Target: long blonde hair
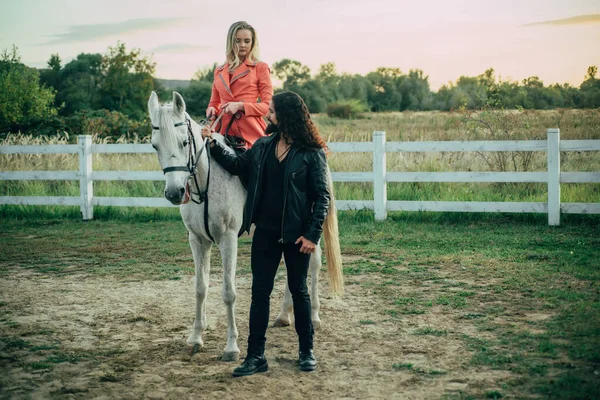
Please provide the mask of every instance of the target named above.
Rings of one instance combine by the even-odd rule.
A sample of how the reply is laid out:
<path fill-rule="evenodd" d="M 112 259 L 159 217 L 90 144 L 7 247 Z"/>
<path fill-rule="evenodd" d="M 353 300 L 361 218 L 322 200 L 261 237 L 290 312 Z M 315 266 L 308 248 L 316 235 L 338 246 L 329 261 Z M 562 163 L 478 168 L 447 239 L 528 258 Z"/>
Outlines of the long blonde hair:
<path fill-rule="evenodd" d="M 245 21 L 239 21 L 232 24 L 228 30 L 226 48 L 226 61 L 229 65 L 230 72 L 232 72 L 242 63 L 238 56 L 236 46 L 236 35 L 239 30 L 249 30 L 252 34 L 252 46 L 247 56 L 247 60 L 251 62 L 256 62 L 260 61 L 260 54 L 258 38 L 255 29 Z"/>

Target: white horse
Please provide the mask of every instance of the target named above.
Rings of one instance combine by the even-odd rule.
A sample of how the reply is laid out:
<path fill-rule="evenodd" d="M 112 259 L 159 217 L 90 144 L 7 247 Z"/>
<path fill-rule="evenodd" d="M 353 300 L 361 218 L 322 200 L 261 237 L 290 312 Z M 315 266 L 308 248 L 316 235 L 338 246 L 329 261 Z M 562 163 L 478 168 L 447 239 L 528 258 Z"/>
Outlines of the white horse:
<path fill-rule="evenodd" d="M 165 197 L 172 203 L 180 206 L 180 213 L 187 229 L 195 266 L 196 310 L 192 332 L 187 340 L 191 352 L 197 352 L 203 345 L 202 334 L 207 327 L 206 302 L 209 280 L 210 254 L 213 243 L 219 247 L 223 266 L 222 298 L 227 307 L 228 328 L 227 333 L 227 343 L 221 359 L 227 361 L 238 361 L 240 351 L 237 344 L 238 334 L 235 317 L 236 287 L 235 280 L 238 234 L 242 225 L 246 191 L 238 177 L 231 175 L 209 156 L 209 148 L 201 135 L 201 126 L 191 119 L 187 113 L 184 100 L 179 93 L 173 92 L 173 104 L 160 105 L 156 93 L 152 91 L 148 105 L 153 130 L 152 145 L 156 150 L 161 167 L 166 176 Z M 332 195 L 330 209 L 324 228 L 327 263 L 332 291 L 335 295 L 343 293 L 343 281 L 341 271 L 341 259 L 331 178 L 329 175 L 329 187 Z M 321 266 L 321 250 L 318 246 L 310 261 L 312 319 L 316 328 L 320 325 L 319 311 L 320 305 L 318 293 L 318 273 Z M 284 296 L 282 309 L 273 326 L 289 326 L 293 306 L 291 293 L 288 288 Z M 220 133 L 212 136 L 229 149 Z"/>

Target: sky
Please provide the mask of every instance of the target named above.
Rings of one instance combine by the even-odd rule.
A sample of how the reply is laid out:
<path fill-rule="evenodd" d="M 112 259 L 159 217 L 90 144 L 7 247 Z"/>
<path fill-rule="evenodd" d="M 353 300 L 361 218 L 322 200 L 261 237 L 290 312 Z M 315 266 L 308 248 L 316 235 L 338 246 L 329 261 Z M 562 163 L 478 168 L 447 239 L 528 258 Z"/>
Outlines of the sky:
<path fill-rule="evenodd" d="M 296 59 L 316 73 L 320 65 L 329 62 L 335 63 L 338 73 L 365 74 L 379 67 L 395 67 L 407 74 L 411 69 L 423 69 L 434 91 L 447 82 L 455 82 L 461 75 L 475 76 L 492 67 L 502 79 L 518 80 L 537 75 L 545 84 L 564 83 L 580 86 L 589 65 L 600 65 L 600 0 L 411 0 L 267 0 L 263 1 L 149 0 L 0 0 L 0 50 L 17 46 L 25 64 L 40 68 L 46 66 L 51 54 L 58 53 L 65 64 L 81 53 L 106 53 L 108 47 L 123 42 L 129 49 L 138 48 L 156 63 L 156 77 L 168 79 L 190 79 L 196 71 L 224 61 L 226 33 L 232 22 L 246 20 L 258 31 L 262 60 L 271 65 L 284 58 Z"/>

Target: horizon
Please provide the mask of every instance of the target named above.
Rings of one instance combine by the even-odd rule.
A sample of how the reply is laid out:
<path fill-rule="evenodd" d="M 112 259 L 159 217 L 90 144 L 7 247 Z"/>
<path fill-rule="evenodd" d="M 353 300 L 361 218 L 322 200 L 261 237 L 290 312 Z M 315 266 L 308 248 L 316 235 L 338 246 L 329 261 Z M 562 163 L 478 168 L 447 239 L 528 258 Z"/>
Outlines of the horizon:
<path fill-rule="evenodd" d="M 58 53 L 64 65 L 81 53 L 106 53 L 109 46 L 124 43 L 128 50 L 138 48 L 156 64 L 155 78 L 170 80 L 191 80 L 196 71 L 223 62 L 226 34 L 231 22 L 245 19 L 257 29 L 262 59 L 270 65 L 285 58 L 296 60 L 309 67 L 313 76 L 322 64 L 334 62 L 337 73 L 365 75 L 379 67 L 399 68 L 405 75 L 412 69 L 420 69 L 429 79 L 431 90 L 436 91 L 443 85 L 453 83 L 462 76 L 477 76 L 492 67 L 498 79 L 522 82 L 526 78 L 537 75 L 547 86 L 557 83 L 580 87 L 589 66 L 600 64 L 600 1 L 583 0 L 570 4 L 558 1 L 526 0 L 483 5 L 475 0 L 426 1 L 415 4 L 405 1 L 386 0 L 375 3 L 362 0 L 328 1 L 306 0 L 302 9 L 295 2 L 268 0 L 261 3 L 265 6 L 250 8 L 239 2 L 230 6 L 230 12 L 222 13 L 218 5 L 210 3 L 199 6 L 193 0 L 107 0 L 100 5 L 86 1 L 62 0 L 58 6 L 37 0 L 24 0 L 16 4 L 12 3 L 0 5 L 0 49 L 18 48 L 24 64 L 38 68 L 45 67 L 51 54 Z M 32 8 L 39 10 L 35 15 L 27 12 Z"/>

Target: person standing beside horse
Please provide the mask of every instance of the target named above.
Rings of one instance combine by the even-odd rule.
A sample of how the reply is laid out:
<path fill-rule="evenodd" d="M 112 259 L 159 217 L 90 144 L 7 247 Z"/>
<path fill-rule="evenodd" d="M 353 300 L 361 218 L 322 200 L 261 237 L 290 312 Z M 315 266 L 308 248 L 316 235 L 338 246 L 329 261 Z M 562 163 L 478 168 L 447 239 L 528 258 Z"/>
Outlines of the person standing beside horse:
<path fill-rule="evenodd" d="M 226 63 L 215 69 L 211 98 L 205 115 L 212 123 L 219 115 L 223 114 L 216 127 L 216 131 L 224 135 L 235 148 L 242 151 L 250 148 L 257 139 L 265 135 L 264 131 L 266 127 L 263 117 L 267 115 L 268 107 L 273 95 L 273 90 L 269 66 L 260 60 L 258 37 L 254 28 L 245 21 L 240 21 L 232 24 L 227 34 L 226 53 Z"/>
<path fill-rule="evenodd" d="M 317 363 L 313 351 L 313 340 L 314 332 L 311 315 L 311 303 L 306 283 L 310 258 L 320 240 L 331 197 L 328 180 L 325 142 L 320 136 L 301 97 L 291 91 L 275 94 L 269 106 L 267 136 L 258 140 L 251 149 L 239 155 L 232 154 L 214 139 L 210 141 L 211 153 L 214 159 L 233 175 L 242 175 L 248 181 L 248 193 L 245 208 L 245 230 L 249 231 L 251 222 L 256 224 L 251 250 L 252 290 L 247 357 L 243 363 L 233 371 L 233 376 L 245 376 L 268 370 L 268 364 L 264 354 L 270 307 L 270 299 L 275 277 L 282 255 L 287 269 L 288 285 L 292 295 L 296 330 L 299 341 L 299 370 L 312 371 L 316 369 Z M 212 133 L 208 126 L 202 130 L 203 137 L 211 137 Z"/>

